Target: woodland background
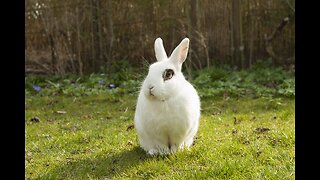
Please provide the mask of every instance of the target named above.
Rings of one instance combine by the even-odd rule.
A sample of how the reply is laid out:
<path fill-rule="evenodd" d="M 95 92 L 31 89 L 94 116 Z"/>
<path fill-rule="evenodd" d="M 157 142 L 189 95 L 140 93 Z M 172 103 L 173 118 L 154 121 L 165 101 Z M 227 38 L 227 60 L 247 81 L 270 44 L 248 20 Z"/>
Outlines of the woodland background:
<path fill-rule="evenodd" d="M 25 179 L 284 179 L 295 180 L 295 7 L 295 0 L 91 0 L 25 0 L 25 154 Z M 134 112 L 141 85 L 148 72 L 148 65 L 155 61 L 154 48 L 154 40 L 160 36 L 169 55 L 185 36 L 190 38 L 190 47 L 188 56 L 182 69 L 187 80 L 195 87 L 201 100 L 201 116 L 199 130 L 191 150 L 179 151 L 174 156 L 158 157 L 150 157 L 140 148 L 134 125 Z"/>
<path fill-rule="evenodd" d="M 190 48 L 188 58 L 184 65 L 187 71 L 198 70 L 213 66 L 227 65 L 237 69 L 246 69 L 251 67 L 259 60 L 270 60 L 273 66 L 289 68 L 294 68 L 295 54 L 295 0 L 289 0 L 162 0 L 120 0 L 116 1 L 106 0 L 25 0 L 25 67 L 26 73 L 63 75 L 68 73 L 80 75 L 101 72 L 107 72 L 124 65 L 132 67 L 142 67 L 155 61 L 153 46 L 154 41 L 158 36 L 163 39 L 167 54 L 171 53 L 174 47 L 185 37 L 190 37 Z"/>

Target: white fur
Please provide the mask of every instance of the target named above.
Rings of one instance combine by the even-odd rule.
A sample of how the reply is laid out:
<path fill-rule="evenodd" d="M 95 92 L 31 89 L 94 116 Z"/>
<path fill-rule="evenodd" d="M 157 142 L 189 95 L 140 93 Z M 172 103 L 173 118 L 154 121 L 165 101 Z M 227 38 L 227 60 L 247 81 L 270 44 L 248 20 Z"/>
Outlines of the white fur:
<path fill-rule="evenodd" d="M 158 61 L 150 66 L 148 74 L 142 85 L 138 99 L 135 114 L 134 121 L 141 147 L 150 155 L 175 153 L 178 148 L 190 147 L 193 143 L 193 139 L 198 130 L 200 114 L 200 99 L 194 87 L 186 80 L 181 72 L 181 67 L 187 56 L 189 45 L 189 39 L 187 38 L 183 39 L 179 45 L 175 49 L 170 57 L 168 58 L 164 49 L 161 38 L 157 38 L 154 45 L 156 57 Z M 171 79 L 164 81 L 162 76 L 165 69 L 173 69 L 175 74 Z M 148 89 L 153 86 L 152 90 Z"/>

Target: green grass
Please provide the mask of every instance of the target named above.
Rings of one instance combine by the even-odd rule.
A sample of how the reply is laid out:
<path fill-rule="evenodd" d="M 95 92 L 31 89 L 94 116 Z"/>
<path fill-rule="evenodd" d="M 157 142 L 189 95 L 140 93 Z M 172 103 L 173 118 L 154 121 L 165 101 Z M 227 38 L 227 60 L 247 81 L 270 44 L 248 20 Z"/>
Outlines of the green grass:
<path fill-rule="evenodd" d="M 201 102 L 202 106 L 202 112 L 199 129 L 195 143 L 190 150 L 179 151 L 175 155 L 150 157 L 139 147 L 135 129 L 130 127 L 133 123 L 135 105 L 137 94 L 120 93 L 113 95 L 101 92 L 95 95 L 79 96 L 51 95 L 41 95 L 26 93 L 25 104 L 26 108 L 25 127 L 25 173 L 26 179 L 151 179 L 271 179 L 295 179 L 295 107 L 293 98 L 280 97 L 252 98 L 227 96 L 223 97 L 203 97 Z M 39 118 L 40 122 L 30 120 L 35 117 Z M 60 114 L 56 111 L 65 111 L 66 113 Z"/>
<path fill-rule="evenodd" d="M 235 71 L 230 68 L 211 68 L 192 73 L 192 82 L 200 94 L 202 111 L 199 130 L 194 145 L 190 150 L 178 151 L 175 155 L 150 157 L 139 147 L 135 128 L 132 129 L 135 106 L 141 81 L 147 73 L 146 69 L 138 70 L 127 68 L 119 68 L 119 73 L 95 74 L 80 77 L 72 75 L 62 76 L 26 76 L 25 101 L 25 173 L 26 179 L 295 179 L 295 82 L 294 73 L 269 66 L 267 60 L 248 70 Z M 109 89 L 109 83 L 116 84 L 117 88 Z"/>

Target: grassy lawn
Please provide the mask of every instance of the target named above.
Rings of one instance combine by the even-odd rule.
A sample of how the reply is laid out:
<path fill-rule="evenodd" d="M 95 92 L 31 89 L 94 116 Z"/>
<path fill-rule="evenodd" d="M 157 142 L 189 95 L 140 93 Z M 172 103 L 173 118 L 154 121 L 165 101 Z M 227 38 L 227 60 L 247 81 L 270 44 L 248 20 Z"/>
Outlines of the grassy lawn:
<path fill-rule="evenodd" d="M 100 74 L 93 74 L 80 77 L 71 75 L 63 76 L 26 76 L 25 101 L 25 173 L 26 179 L 179 179 L 295 179 L 295 83 L 294 72 L 272 67 L 267 64 L 260 64 L 248 70 L 235 71 L 229 68 L 215 68 L 198 71 L 193 73 L 192 82 L 200 94 L 202 111 L 199 130 L 194 145 L 188 150 L 178 151 L 175 155 L 150 157 L 139 147 L 136 132 L 133 126 L 135 105 L 141 81 L 147 73 L 146 69 L 135 71 L 129 67 L 119 69 L 118 73 Z"/>
<path fill-rule="evenodd" d="M 295 113 L 294 98 L 274 98 L 232 97 L 226 96 L 201 98 L 202 112 L 199 129 L 195 143 L 190 150 L 184 150 L 170 156 L 164 156 L 150 157 L 139 147 L 135 129 L 132 127 L 137 94 L 116 95 L 111 97 L 102 93 L 95 95 L 72 97 L 74 96 L 40 96 L 27 93 L 25 101 L 26 111 L 25 126 L 25 173 L 26 179 L 133 179 L 144 178 L 169 179 L 295 179 Z"/>

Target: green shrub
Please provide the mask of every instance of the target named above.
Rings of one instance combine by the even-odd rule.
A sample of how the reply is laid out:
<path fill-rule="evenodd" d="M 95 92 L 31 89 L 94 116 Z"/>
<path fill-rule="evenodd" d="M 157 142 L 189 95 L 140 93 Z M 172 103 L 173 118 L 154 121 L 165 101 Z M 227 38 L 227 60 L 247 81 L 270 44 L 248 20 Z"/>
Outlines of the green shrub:
<path fill-rule="evenodd" d="M 192 83 L 196 88 L 201 98 L 212 97 L 227 96 L 242 97 L 246 96 L 255 97 L 277 97 L 275 96 L 291 97 L 291 98 L 295 96 L 295 82 L 294 73 L 286 71 L 281 68 L 272 68 L 267 60 L 266 62 L 257 63 L 257 65 L 247 70 L 236 71 L 226 67 L 219 68 L 219 67 L 201 70 L 193 73 L 194 75 Z M 85 96 L 101 94 L 102 93 L 112 95 L 127 93 L 137 95 L 141 86 L 143 79 L 147 73 L 148 68 L 140 69 L 134 69 L 119 61 L 118 64 L 112 72 L 103 74 L 92 74 L 80 77 L 75 75 L 57 76 L 39 76 L 27 75 L 25 78 L 25 91 L 26 95 L 36 95 L 44 96 L 53 95 L 78 96 Z M 109 84 L 113 84 L 116 88 L 110 88 Z"/>

